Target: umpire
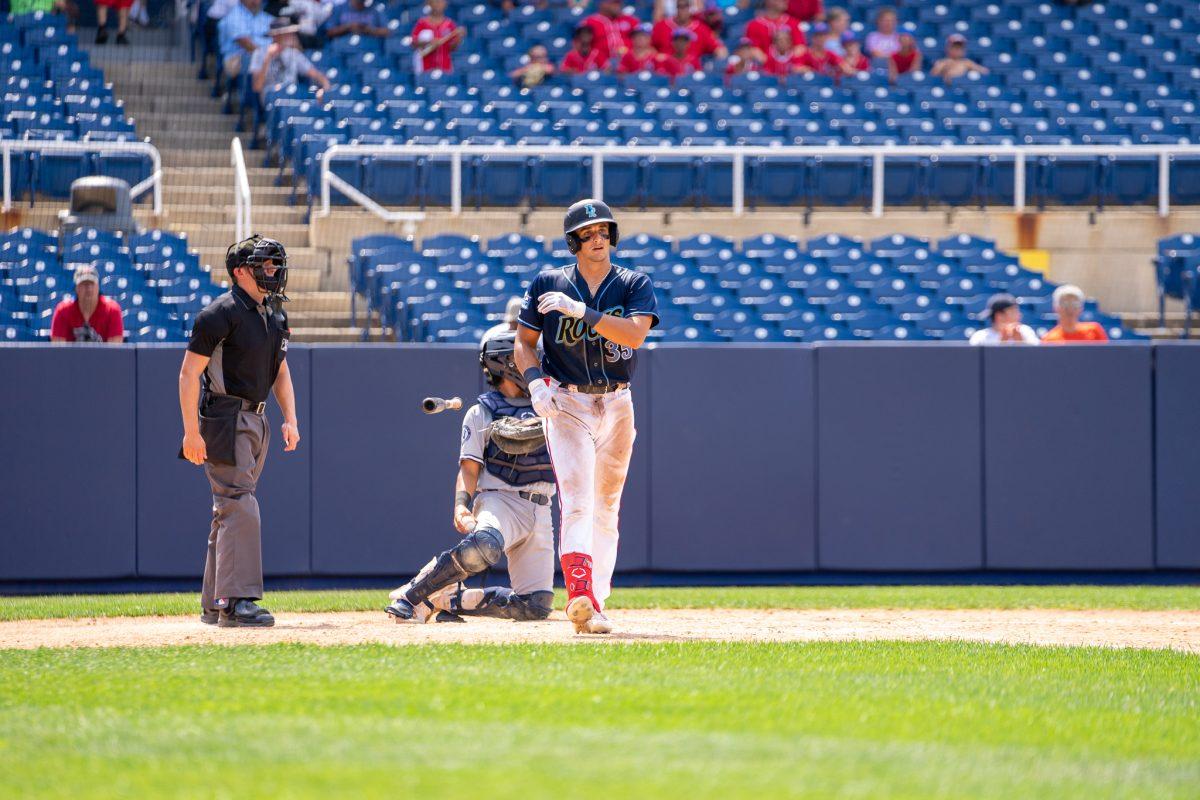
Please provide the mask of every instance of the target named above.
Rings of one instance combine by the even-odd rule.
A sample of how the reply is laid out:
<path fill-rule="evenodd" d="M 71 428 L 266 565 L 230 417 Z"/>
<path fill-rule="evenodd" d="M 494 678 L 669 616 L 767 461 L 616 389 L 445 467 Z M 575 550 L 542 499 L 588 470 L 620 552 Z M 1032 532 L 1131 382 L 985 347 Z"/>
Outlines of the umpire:
<path fill-rule="evenodd" d="M 261 520 L 255 489 L 265 462 L 270 436 L 264 412 L 268 393 L 273 392 L 283 414 L 282 432 L 285 452 L 295 450 L 300 439 L 292 381 L 286 359 L 290 331 L 282 303 L 286 301 L 287 256 L 280 242 L 257 235 L 229 247 L 225 264 L 234 286 L 197 315 L 179 378 L 179 392 L 184 432 L 181 455 L 195 465 L 203 464 L 213 492 L 213 519 L 209 537 L 201 599 L 203 623 L 228 627 L 271 627 L 275 618 L 254 602 L 262 598 Z"/>

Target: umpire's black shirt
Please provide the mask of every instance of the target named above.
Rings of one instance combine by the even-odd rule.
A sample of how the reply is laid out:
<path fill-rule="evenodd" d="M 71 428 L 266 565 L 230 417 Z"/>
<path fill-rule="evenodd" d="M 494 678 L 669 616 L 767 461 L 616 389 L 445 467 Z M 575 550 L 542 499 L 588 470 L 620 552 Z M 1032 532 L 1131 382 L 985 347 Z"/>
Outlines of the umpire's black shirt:
<path fill-rule="evenodd" d="M 221 295 L 196 316 L 188 350 L 211 359 L 206 369 L 204 379 L 206 388 L 215 393 L 233 395 L 255 403 L 264 402 L 268 397 L 286 354 L 290 334 L 285 311 L 259 304 L 240 287 L 235 286 L 231 291 Z"/>

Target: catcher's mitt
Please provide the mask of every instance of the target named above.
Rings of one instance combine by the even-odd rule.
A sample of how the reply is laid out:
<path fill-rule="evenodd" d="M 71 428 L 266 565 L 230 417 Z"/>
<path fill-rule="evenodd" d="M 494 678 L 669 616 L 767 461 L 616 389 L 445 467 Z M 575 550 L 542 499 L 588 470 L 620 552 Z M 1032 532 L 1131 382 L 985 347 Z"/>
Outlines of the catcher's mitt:
<path fill-rule="evenodd" d="M 545 446 L 545 432 L 542 418 L 533 416 L 522 419 L 511 417 L 499 417 L 489 425 L 489 434 L 492 441 L 504 452 L 511 455 L 525 455 L 541 449 Z"/>

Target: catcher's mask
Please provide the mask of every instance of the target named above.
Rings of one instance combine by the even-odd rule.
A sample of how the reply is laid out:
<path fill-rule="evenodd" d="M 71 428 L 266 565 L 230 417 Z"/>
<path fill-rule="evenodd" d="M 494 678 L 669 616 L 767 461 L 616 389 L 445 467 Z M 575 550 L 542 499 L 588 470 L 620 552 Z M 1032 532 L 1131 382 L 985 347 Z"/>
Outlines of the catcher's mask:
<path fill-rule="evenodd" d="M 528 394 L 528 389 L 525 381 L 516 366 L 514 357 L 516 332 L 512 331 L 501 331 L 487 338 L 481 343 L 479 360 L 488 384 L 496 388 L 502 378 L 507 378 L 516 384 L 524 394 Z"/>
<path fill-rule="evenodd" d="M 288 277 L 288 267 L 286 250 L 279 241 L 267 238 L 259 238 L 245 263 L 251 270 L 256 283 L 260 290 L 270 295 L 277 295 L 283 300 L 287 300 L 285 293 Z M 273 274 L 267 274 L 268 263 L 275 268 Z"/>

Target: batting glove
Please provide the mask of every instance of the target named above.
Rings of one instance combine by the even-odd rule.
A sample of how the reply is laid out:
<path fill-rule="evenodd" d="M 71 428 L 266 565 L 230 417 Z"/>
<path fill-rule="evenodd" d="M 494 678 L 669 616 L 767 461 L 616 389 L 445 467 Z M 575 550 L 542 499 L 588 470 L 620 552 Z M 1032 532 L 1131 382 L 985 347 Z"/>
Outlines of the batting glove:
<path fill-rule="evenodd" d="M 539 416 L 547 419 L 555 417 L 561 412 L 557 404 L 554 388 L 550 385 L 550 379 L 538 379 L 529 386 L 533 408 Z"/>
<path fill-rule="evenodd" d="M 538 307 L 539 314 L 546 314 L 556 311 L 568 317 L 577 319 L 583 317 L 586 307 L 584 303 L 570 298 L 561 292 L 547 292 L 540 297 Z"/>

